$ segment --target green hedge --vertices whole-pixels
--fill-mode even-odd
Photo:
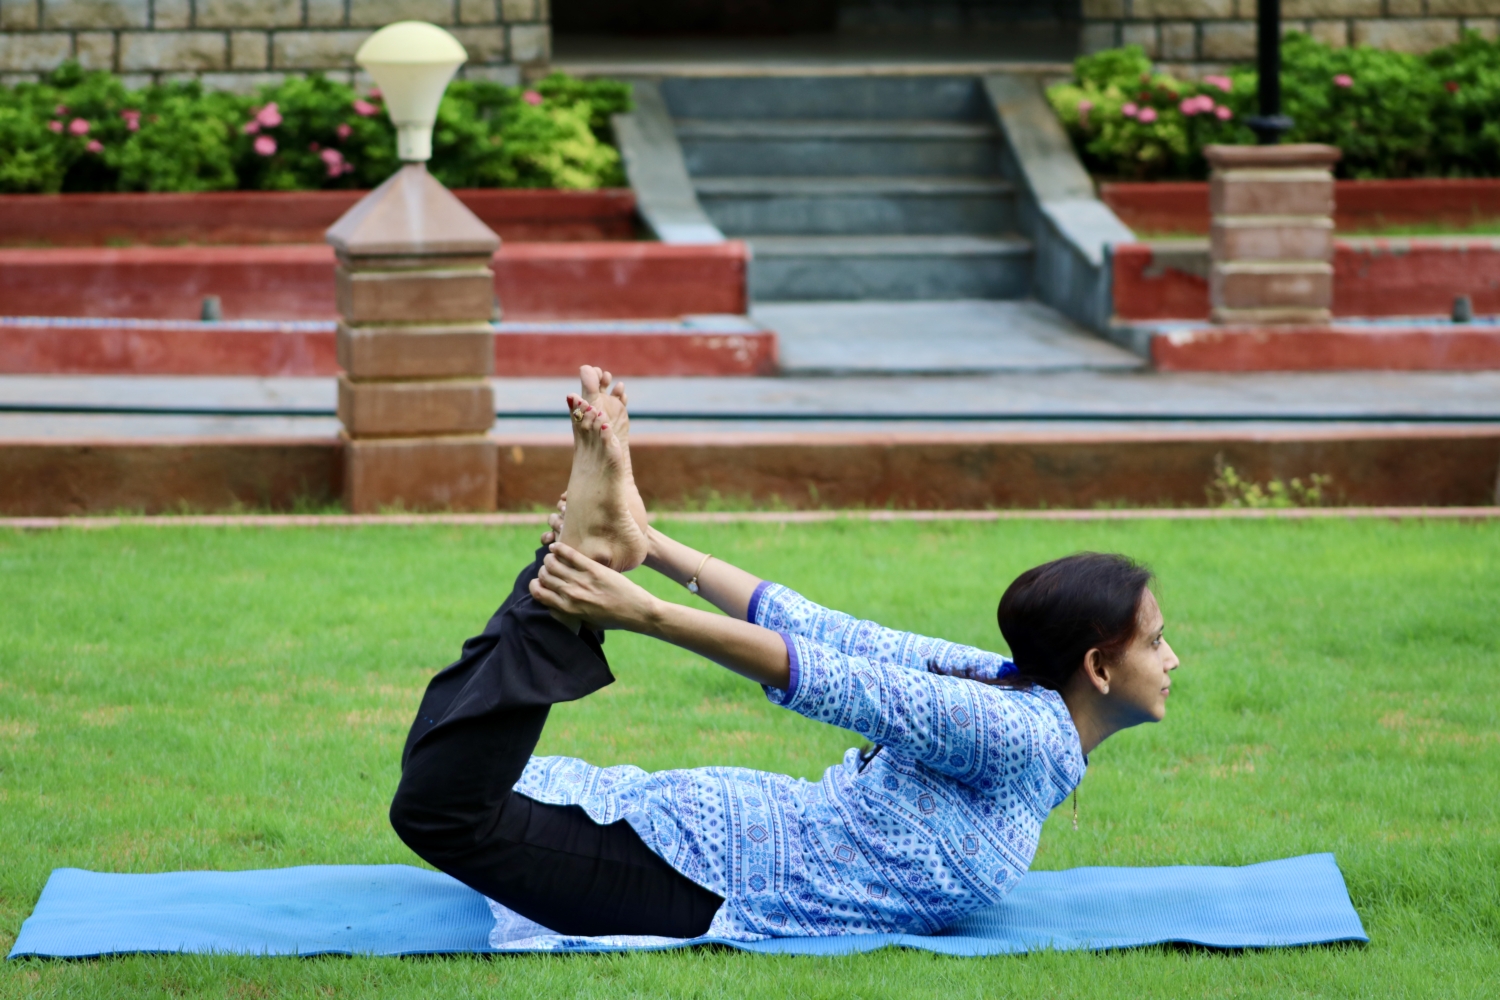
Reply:
[[[1500,177],[1500,45],[1469,32],[1456,44],[1420,56],[1361,47],[1334,49],[1295,32],[1283,42],[1283,106],[1296,125],[1283,141],[1328,143],[1343,149],[1338,175],[1345,178]],[[1078,59],[1074,81],[1049,88],[1049,96],[1089,170],[1100,177],[1131,180],[1198,179],[1208,172],[1200,150],[1208,143],[1250,144],[1256,141],[1243,119],[1256,111],[1257,74],[1248,66],[1193,82],[1154,72],[1151,62],[1137,45]]]
[[[377,92],[361,96],[353,88],[318,75],[292,78],[248,96],[204,90],[197,82],[165,83],[130,92],[116,76],[66,64],[40,82],[0,88],[0,192],[31,193],[125,191],[294,190],[374,187],[397,168],[395,134]],[[612,81],[581,81],[557,73],[528,89],[478,81],[454,81],[438,110],[430,169],[448,187],[521,187],[588,189],[624,184],[619,154],[609,143],[609,115],[629,109],[628,85]]]

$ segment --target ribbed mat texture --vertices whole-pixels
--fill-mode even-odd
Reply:
[[[254,871],[111,874],[64,868],[54,871],[9,956],[80,957],[143,952],[279,955],[354,954],[390,955],[510,951],[594,951],[680,947],[714,940],[567,938],[515,919],[496,921],[485,898],[442,874],[400,865],[380,866],[317,866]],[[894,945],[959,956],[993,955],[1043,949],[1108,949],[1177,942],[1221,948],[1260,948],[1368,940],[1332,854],[1316,854],[1242,867],[1089,868],[1031,872],[1002,904],[976,914],[937,935],[872,935],[721,943],[762,953],[845,954]]]

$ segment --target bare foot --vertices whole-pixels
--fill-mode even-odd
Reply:
[[[648,550],[647,536],[631,511],[631,498],[639,503],[629,472],[628,454],[604,411],[581,400],[574,399],[573,418],[575,448],[567,495],[567,513],[562,525],[559,540],[601,563],[622,572],[634,569],[645,560]]]
[[[634,480],[629,445],[629,422],[628,403],[623,382],[614,379],[610,373],[594,366],[585,365],[580,367],[581,399],[603,412],[612,432],[621,444],[624,454],[623,464],[627,498],[631,513],[644,534],[648,524],[646,510]],[[577,410],[577,399],[569,397],[569,410]]]

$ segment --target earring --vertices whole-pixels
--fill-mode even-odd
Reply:
[[[1108,695],[1109,691],[1109,687],[1107,684],[1102,687],[1102,694]]]

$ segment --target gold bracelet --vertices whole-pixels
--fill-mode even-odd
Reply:
[[[698,580],[700,575],[708,560],[712,558],[712,553],[705,554],[697,569],[685,586],[690,593],[697,594],[699,590]]]

